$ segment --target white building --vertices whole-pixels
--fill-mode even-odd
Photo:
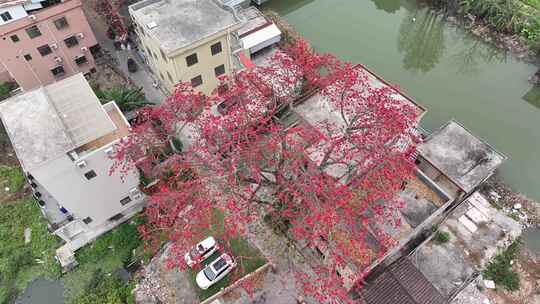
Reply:
[[[142,209],[145,197],[138,191],[139,177],[135,170],[127,173],[111,172],[113,162],[114,145],[129,134],[129,124],[114,101],[102,105],[81,73],[58,82],[14,97],[0,104],[0,115],[22,167],[34,192],[34,196],[44,215],[50,223],[50,229],[67,243],[56,252],[63,266],[74,263],[73,253],[102,234],[110,230]]]

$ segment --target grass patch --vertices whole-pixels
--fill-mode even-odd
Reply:
[[[41,216],[39,209],[35,204],[32,199],[25,199],[20,202],[6,206],[0,207],[0,303],[10,303],[25,289],[28,283],[39,277],[44,277],[51,280],[57,279],[60,274],[60,269],[54,257],[56,248],[60,245],[59,239],[48,232],[46,222]],[[31,232],[30,243],[25,244],[24,239],[24,232],[25,228],[30,228]]]
[[[25,182],[25,178],[20,168],[16,167],[0,166],[0,186],[9,188],[9,193],[15,193],[22,189]],[[2,192],[5,189],[0,189]]]
[[[80,303],[79,298],[87,296],[92,299],[96,296],[107,294],[113,296],[121,296],[123,292],[116,294],[113,289],[117,288],[119,282],[108,281],[113,273],[118,269],[140,258],[132,253],[139,251],[138,248],[142,246],[142,242],[139,238],[136,223],[127,222],[122,224],[113,230],[101,236],[93,243],[82,248],[77,252],[76,257],[79,263],[78,267],[62,276],[62,281],[65,288],[66,303]],[[113,301],[112,303],[128,303],[126,302],[117,302]],[[106,282],[101,285],[101,281]]]
[[[450,235],[448,232],[437,230],[435,233],[434,238],[433,238],[436,243],[441,244],[447,243],[450,239]]]
[[[520,282],[518,274],[512,270],[511,260],[514,260],[519,252],[521,244],[521,241],[518,239],[511,244],[507,249],[500,253],[496,255],[494,259],[489,263],[483,273],[484,277],[488,279],[493,280],[497,285],[501,285],[506,289],[510,291],[514,291],[519,290]]]
[[[199,298],[202,301],[214,295],[227,286],[264,265],[266,261],[259,250],[251,245],[239,235],[233,238],[229,237],[226,245],[219,241],[224,239],[224,216],[222,212],[215,210],[212,213],[211,223],[209,230],[205,232],[205,235],[202,239],[209,236],[214,236],[217,240],[225,248],[215,253],[203,262],[203,265],[193,270],[187,270],[191,283]],[[203,290],[197,286],[195,279],[198,272],[222,254],[224,252],[232,254],[237,263],[236,268],[230,273],[217,283],[213,285],[207,290]]]

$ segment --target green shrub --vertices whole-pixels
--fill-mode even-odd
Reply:
[[[10,97],[10,93],[17,87],[17,84],[13,82],[3,82],[5,83],[0,83],[0,101]]]
[[[134,284],[124,284],[116,275],[106,276],[98,271],[93,278],[92,285],[82,294],[80,298],[76,300],[76,303],[81,304],[92,304],[96,303],[111,304],[129,304],[134,303],[133,295],[131,293],[134,287]]]
[[[56,248],[59,246],[59,240],[48,232],[46,224],[42,218],[39,209],[35,204],[32,199],[28,199],[6,206],[0,207],[0,303],[9,303],[20,292],[25,288],[28,283],[41,276],[54,280],[60,276],[60,268],[54,257]],[[25,228],[29,228],[31,232],[29,243],[25,243],[24,234]]]
[[[520,282],[518,274],[513,271],[512,268],[511,261],[515,259],[516,256],[519,252],[521,243],[520,240],[516,240],[504,251],[496,255],[494,259],[489,263],[483,273],[484,277],[488,279],[493,280],[497,285],[501,285],[506,289],[510,291],[514,291],[519,290],[520,286]]]
[[[450,234],[447,232],[438,230],[438,231],[435,232],[434,239],[438,244],[442,244],[447,243],[450,239]]]

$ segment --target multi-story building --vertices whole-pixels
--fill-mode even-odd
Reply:
[[[112,158],[116,143],[129,134],[129,124],[114,101],[102,105],[81,73],[63,80],[13,97],[0,104],[0,116],[28,181],[33,189],[33,195],[42,212],[49,222],[51,231],[67,243],[56,252],[64,267],[69,264],[74,252],[78,249],[141,210],[144,203],[144,195],[138,191],[139,177],[138,172],[132,170],[125,172],[110,171],[114,162]]]
[[[237,30],[241,25],[234,9],[216,0],[144,0],[130,6],[129,10],[135,29],[140,41],[140,46],[152,71],[167,90],[171,92],[175,84],[181,81],[190,83],[200,91],[207,94],[218,86],[218,76],[230,74],[232,69],[231,46],[240,46],[231,33]]]
[[[47,85],[79,73],[87,74],[95,71],[94,55],[99,51],[99,46],[83,11],[81,0],[0,0],[0,73],[8,73],[13,80],[25,91]]]

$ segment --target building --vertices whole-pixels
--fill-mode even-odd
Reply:
[[[231,40],[236,39],[231,33],[237,30],[240,26],[240,21],[233,8],[223,5],[219,0],[144,0],[129,6],[129,10],[138,37],[141,51],[155,76],[167,91],[171,92],[175,84],[181,81],[189,82],[201,92],[208,94],[219,85],[218,77],[224,75],[230,75],[232,70],[231,53],[236,50],[232,47],[240,48],[240,44]]]
[[[53,0],[0,0],[0,73],[0,78],[4,78],[7,73],[25,92],[66,78],[79,73],[87,74],[95,70],[94,56],[99,50],[99,46],[84,14],[81,0],[67,0],[63,1]]]
[[[250,59],[258,52],[281,41],[281,32],[277,26],[259,10],[252,6],[247,8],[246,8],[239,11],[239,15],[243,21],[243,26],[235,33],[239,39],[246,54]]]
[[[454,121],[450,121],[438,130],[434,132],[426,138],[424,143],[418,147],[418,153],[417,166],[430,178],[438,183],[443,190],[450,196],[454,198],[462,198],[467,195],[472,193],[475,189],[492,175],[495,171],[507,158],[481,139],[475,136],[460,124]]]
[[[34,192],[34,197],[42,212],[49,222],[51,231],[63,239],[66,243],[58,252],[59,257],[73,257],[73,252],[141,210],[144,202],[144,195],[138,191],[139,177],[137,171],[119,172],[112,172],[114,145],[129,134],[129,124],[113,100],[102,106],[83,75],[79,73],[63,80],[13,97],[0,104],[0,116],[25,174]]]

